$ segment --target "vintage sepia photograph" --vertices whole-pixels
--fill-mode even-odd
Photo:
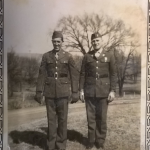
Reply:
[[[144,125],[141,118],[146,118],[144,109],[140,109],[146,104],[146,100],[142,95],[143,85],[146,89],[146,74],[142,73],[142,69],[146,69],[146,58],[144,57],[147,52],[147,1],[139,0],[117,0],[113,1],[109,0],[85,0],[81,1],[77,0],[43,0],[6,0],[5,5],[5,42],[4,49],[7,53],[7,93],[8,125],[8,147],[12,150],[113,150],[144,150],[142,143],[144,137],[142,133],[147,132],[142,130]]]

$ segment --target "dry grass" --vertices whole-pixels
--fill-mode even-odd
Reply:
[[[23,94],[19,92],[16,92],[13,97],[9,98],[8,103],[8,110],[12,110],[26,108],[37,107],[45,105],[46,104],[41,105],[34,100],[35,92],[26,92]]]
[[[140,150],[140,103],[135,103],[137,104],[115,105],[109,106],[108,113],[108,127],[107,138],[105,144],[105,146],[106,150]],[[46,138],[47,122],[46,118],[42,119],[34,122],[27,125],[23,125],[16,129],[16,131],[11,131],[9,135],[9,142],[11,149],[12,150],[43,150],[45,146],[46,142]],[[83,113],[78,113],[74,115],[70,115],[68,118],[68,135],[67,150],[84,150],[85,148],[86,143],[87,139],[87,124],[86,115],[84,111],[81,112]]]

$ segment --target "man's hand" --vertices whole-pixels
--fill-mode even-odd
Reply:
[[[71,104],[75,103],[79,100],[79,96],[78,92],[73,92],[71,96],[72,99]]]
[[[36,92],[36,94],[34,98],[34,100],[38,102],[40,104],[42,104],[42,101],[43,97],[41,92]]]
[[[83,88],[80,92],[80,99],[84,104],[85,99],[84,101],[84,91]]]
[[[112,102],[114,100],[115,96],[115,92],[113,91],[112,90],[109,94],[108,99],[108,103]]]

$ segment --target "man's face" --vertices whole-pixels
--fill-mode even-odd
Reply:
[[[101,44],[101,38],[96,38],[91,41],[91,42],[94,49],[95,50],[99,50],[101,47],[102,42]]]
[[[54,49],[54,50],[59,51],[61,49],[62,43],[62,39],[60,38],[55,38],[53,39],[52,40],[53,45]]]

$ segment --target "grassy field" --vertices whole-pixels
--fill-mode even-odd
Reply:
[[[107,138],[105,144],[105,149],[108,150],[140,150],[140,102],[135,104],[113,105],[109,106],[108,113],[108,127]],[[47,122],[46,118],[41,118],[43,119],[39,120],[32,122],[33,123],[23,125],[17,128],[9,133],[9,144],[11,148],[11,150],[45,150],[46,140]],[[67,150],[84,150],[87,140],[87,121],[85,111],[82,111],[68,116],[68,135]]]

